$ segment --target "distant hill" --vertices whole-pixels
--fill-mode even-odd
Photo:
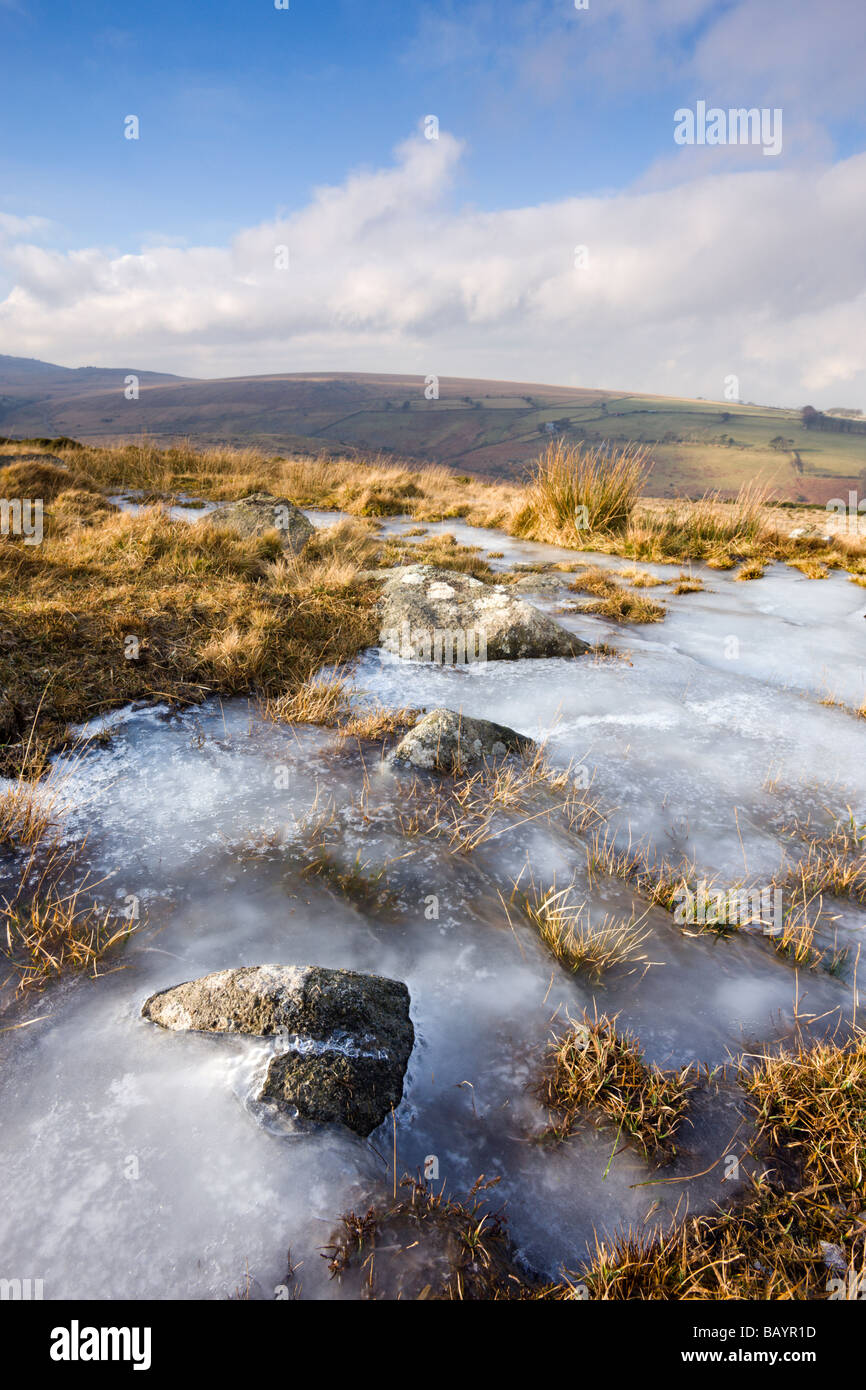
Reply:
[[[761,406],[662,397],[533,383],[440,378],[437,399],[426,399],[424,378],[389,374],[318,372],[203,380],[126,368],[66,368],[30,359],[0,356],[0,435],[18,437],[68,435],[94,444],[147,435],[159,443],[188,437],[205,444],[254,444],[273,452],[379,453],[405,459],[442,462],[461,472],[500,477],[521,476],[552,435],[591,442],[634,440],[648,445],[655,461],[649,490],[657,496],[698,495],[711,487],[731,492],[756,474],[773,480],[780,497],[822,503],[856,481],[866,466],[866,436],[803,428],[799,412]],[[125,400],[124,389],[127,376],[138,377],[139,399]]]

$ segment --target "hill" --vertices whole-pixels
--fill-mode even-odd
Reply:
[[[462,472],[501,478],[521,477],[552,433],[574,440],[646,443],[655,459],[650,491],[656,496],[699,495],[711,487],[730,493],[755,474],[772,479],[781,498],[821,503],[855,485],[866,464],[866,435],[803,427],[799,411],[757,405],[682,399],[533,383],[440,378],[437,398],[427,399],[424,379],[408,375],[318,372],[203,380],[124,368],[66,368],[28,359],[0,356],[0,435],[18,437],[67,435],[96,444],[144,435],[160,443],[190,437],[204,444],[253,444],[274,452],[380,453],[402,458],[440,462]],[[138,399],[125,399],[126,378],[138,378]]]

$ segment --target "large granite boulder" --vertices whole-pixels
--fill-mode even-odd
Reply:
[[[278,498],[266,492],[260,492],[231,503],[223,504],[212,513],[211,520],[213,524],[229,526],[244,536],[259,536],[275,529],[280,533],[283,547],[294,553],[299,552],[314,533],[315,528],[298,508],[285,498]]]
[[[475,661],[578,656],[589,650],[588,644],[524,601],[507,586],[485,583],[467,574],[423,564],[411,564],[385,582],[381,602],[380,640],[385,649],[407,660],[433,661],[442,664],[462,664]]]
[[[278,1038],[281,1047],[271,1061],[259,1101],[271,1100],[311,1120],[340,1122],[364,1137],[377,1127],[401,1098],[404,1073],[414,1044],[414,1030],[409,1015],[410,995],[404,983],[377,976],[313,966],[260,965],[217,972],[154,994],[141,1007],[144,1018],[170,1030],[245,1034]]]
[[[469,717],[444,708],[437,708],[424,715],[406,734],[393,751],[393,757],[423,769],[447,772],[455,771],[467,765],[512,752],[525,753],[535,751],[536,743],[508,727],[489,721]]]

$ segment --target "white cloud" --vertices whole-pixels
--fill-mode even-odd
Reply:
[[[737,374],[744,398],[777,403],[863,404],[866,397],[866,307],[861,270],[866,256],[866,154],[819,168],[726,170],[666,189],[635,189],[492,213],[454,207],[451,195],[461,144],[445,132],[438,142],[414,138],[399,148],[393,168],[353,173],[341,186],[319,189],[306,207],[286,218],[242,231],[227,247],[181,247],[159,244],[122,256],[95,248],[63,253],[40,248],[27,235],[27,219],[6,227],[0,258],[14,287],[0,306],[0,352],[52,359],[72,365],[99,363],[214,375],[329,368],[498,377],[720,397],[726,375]],[[574,268],[574,246],[588,246],[588,267]],[[289,247],[290,270],[275,269],[275,253]]]
[[[15,238],[27,235],[37,235],[51,226],[49,220],[42,217],[34,216],[22,217],[11,214],[0,212],[0,241],[4,238]]]

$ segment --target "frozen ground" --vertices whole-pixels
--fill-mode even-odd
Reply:
[[[87,831],[86,859],[119,909],[134,899],[143,925],[99,980],[75,979],[30,999],[2,1022],[39,1021],[0,1035],[0,1153],[5,1193],[0,1220],[1,1272],[45,1279],[45,1297],[224,1297],[240,1291],[273,1298],[291,1251],[303,1297],[340,1297],[319,1253],[340,1214],[390,1189],[393,1135],[389,1121],[368,1140],[276,1119],[253,1100],[270,1045],[256,1040],[163,1033],[139,1019],[141,1001],[155,990],[220,968],[262,962],[311,963],[383,973],[408,982],[417,1037],[396,1122],[398,1170],[416,1172],[432,1154],[448,1187],[461,1196],[481,1173],[497,1174],[515,1242],[530,1265],[553,1276],[580,1261],[593,1234],[623,1224],[667,1220],[680,1202],[696,1211],[732,1194],[719,1166],[703,1178],[647,1188],[656,1173],[628,1148],[612,1158],[616,1134],[588,1127],[557,1149],[533,1143],[546,1118],[529,1089],[555,1018],[597,1006],[637,1032],[649,1058],[669,1067],[696,1060],[712,1065],[790,1031],[795,1003],[803,1017],[851,1009],[852,973],[797,972],[756,935],[686,936],[663,910],[649,910],[648,968],[619,966],[597,988],[559,969],[515,910],[509,923],[500,898],[528,865],[538,884],[574,882],[594,913],[645,911],[628,886],[587,879],[584,837],[540,823],[509,824],[472,854],[450,853],[446,840],[402,833],[413,777],[381,759],[378,748],[342,742],[323,730],[272,726],[244,701],[171,715],[159,709],[127,711],[110,719],[112,739],[70,768],[68,837]],[[750,584],[707,570],[704,593],[651,592],[669,608],[665,623],[625,630],[580,613],[563,619],[582,635],[629,653],[627,660],[526,661],[446,670],[367,653],[354,676],[359,690],[389,705],[447,705],[546,738],[553,763],[582,767],[609,815],[610,834],[729,881],[768,879],[791,851],[784,826],[807,812],[820,822],[847,805],[866,820],[865,725],[841,709],[820,705],[826,679],[838,697],[859,705],[865,690],[863,592],[842,577],[812,582],[781,566]],[[725,1087],[698,1100],[670,1176],[688,1179],[743,1143],[735,1094]],[[344,870],[356,863],[380,890],[359,905],[309,868],[319,843]],[[481,532],[485,549],[507,552],[498,564],[579,557]],[[864,933],[860,913],[839,905],[838,937],[855,948]],[[449,522],[440,527],[476,544],[479,532]]]

